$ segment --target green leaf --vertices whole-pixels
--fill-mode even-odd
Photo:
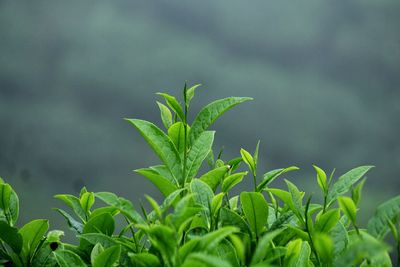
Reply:
[[[240,153],[244,162],[246,163],[253,174],[255,177],[256,168],[256,164],[253,157],[252,156],[249,152],[242,148],[240,151]]]
[[[232,265],[228,262],[219,258],[220,257],[210,255],[205,253],[191,253],[186,259],[182,266],[183,267],[192,267],[196,266],[197,267],[232,267]]]
[[[138,212],[134,209],[133,205],[130,201],[125,199],[126,198],[116,196],[115,194],[108,192],[96,192],[95,196],[100,199],[107,204],[118,208],[124,216],[126,216],[129,220],[134,222],[137,223],[145,223],[144,219],[142,218]]]
[[[64,194],[59,194],[54,196],[55,198],[60,200],[62,201],[69,206],[82,221],[86,221],[86,214],[81,205],[80,199],[72,195]]]
[[[5,210],[7,213],[10,207],[10,200],[12,189],[10,185],[5,183],[1,183],[0,186],[0,209]]]
[[[136,254],[130,253],[128,254],[133,264],[138,267],[157,267],[161,266],[161,264],[157,256],[154,255],[149,253],[140,253]]]
[[[49,227],[49,224],[47,220],[33,220],[24,225],[19,231],[21,235],[23,240],[23,244],[22,249],[20,254],[23,259],[25,264],[28,263],[33,254],[42,238],[43,238]]]
[[[228,97],[230,98],[221,99],[213,102],[204,107],[197,115],[192,124],[191,130],[189,136],[190,144],[193,144],[196,139],[219,117],[225,112],[236,105],[249,100],[252,100],[252,98],[244,97]]]
[[[324,213],[318,217],[316,221],[315,230],[319,231],[320,232],[327,233],[336,226],[336,225],[339,221],[340,217],[340,210],[338,209],[333,209]]]
[[[259,237],[261,233],[267,225],[268,217],[268,205],[264,197],[261,193],[257,192],[242,192],[240,195],[242,209],[250,225],[250,229],[254,232],[256,237]]]
[[[239,229],[235,227],[229,226],[225,226],[211,232],[201,237],[200,236],[200,241],[198,247],[197,245],[196,251],[205,251],[210,252],[214,251],[219,243],[227,237],[234,233],[239,232]]]
[[[292,183],[290,181],[286,180],[285,181],[288,187],[290,193],[292,206],[293,212],[298,216],[300,220],[303,220],[303,215],[304,211],[303,210],[302,199],[302,195],[298,188]]]
[[[70,266],[79,267],[85,267],[87,266],[78,255],[71,251],[67,250],[57,250],[53,252],[56,260],[59,266],[62,267],[72,267]]]
[[[352,188],[352,198],[356,206],[360,203],[362,192],[362,190],[366,180],[366,178],[365,178],[361,180],[353,190]]]
[[[10,200],[9,209],[11,216],[11,222],[10,222],[13,226],[17,222],[19,215],[19,199],[15,191],[13,190],[11,191]]]
[[[100,253],[104,251],[104,250],[103,246],[99,243],[97,243],[93,248],[91,252],[90,257],[92,265],[93,265],[96,258]]]
[[[209,186],[205,183],[202,181],[198,179],[194,179],[190,184],[190,189],[193,194],[193,198],[195,202],[196,203],[206,208],[207,209],[209,209],[211,204],[212,199],[214,196],[213,192]]]
[[[147,200],[150,204],[152,206],[153,210],[158,217],[158,218],[162,218],[162,213],[161,208],[158,204],[157,201],[148,195],[145,195],[145,196]]]
[[[313,236],[313,240],[315,248],[316,251],[320,258],[322,262],[329,265],[332,261],[333,257],[333,249],[334,245],[332,240],[330,236],[326,234],[322,233],[315,233]]]
[[[120,246],[119,245],[117,246],[113,246],[106,249],[99,254],[97,256],[94,261],[93,266],[94,267],[107,267],[112,266],[118,261],[120,256],[121,250]]]
[[[270,183],[272,182],[281,175],[291,171],[299,170],[299,168],[295,166],[291,166],[286,168],[276,169],[268,172],[263,175],[263,179],[261,183],[257,186],[257,191],[260,192]]]
[[[271,232],[266,233],[258,242],[257,246],[253,254],[251,261],[251,265],[258,263],[265,259],[269,251],[271,244],[272,240],[283,231],[283,229],[279,229]]]
[[[224,195],[223,193],[218,193],[220,194],[215,195],[212,200],[211,203],[211,214],[214,215],[218,212],[221,207]]]
[[[334,201],[335,201],[337,197],[347,192],[351,187],[354,184],[364,176],[366,172],[368,172],[374,166],[362,166],[355,168],[344,174],[340,177],[339,177],[338,181],[334,184],[332,188],[329,192],[327,196],[327,201],[329,207]]]
[[[95,201],[94,193],[92,192],[85,192],[80,198],[80,203],[82,207],[82,208],[86,214],[89,214],[90,212],[90,210],[93,205]]]
[[[199,178],[202,181],[208,184],[213,191],[215,192],[216,189],[223,179],[225,175],[228,171],[229,170],[228,166],[224,165],[224,166],[217,168],[214,169],[206,173]]]
[[[333,251],[333,259],[336,259],[342,255],[342,254],[345,250],[349,242],[348,234],[346,229],[340,221],[336,224],[336,225],[330,232],[334,246]]]
[[[341,209],[352,222],[354,224],[356,224],[356,213],[357,209],[354,202],[353,201],[350,197],[345,196],[341,196],[339,197],[338,198],[338,202]]]
[[[82,234],[78,236],[80,238],[85,240],[91,244],[95,245],[98,243],[99,243],[105,248],[106,248],[117,245],[117,243],[115,239],[109,236],[105,235],[101,233],[85,233],[87,234]]]
[[[201,86],[201,84],[197,84],[193,86],[188,89],[187,88],[186,97],[186,104],[188,108],[190,104],[190,103],[193,98],[195,94],[195,90],[199,87]]]
[[[151,123],[143,120],[133,119],[125,119],[129,122],[135,126],[136,128],[155,152],[159,158],[163,161],[175,179],[182,183],[182,162],[179,153],[171,139],[161,130],[158,127]]]
[[[184,123],[182,122],[177,122],[173,124],[172,124],[170,128],[168,128],[168,135],[174,144],[179,153],[183,154],[183,153],[185,150],[185,136]],[[191,127],[187,126],[187,136]]]
[[[389,220],[396,224],[399,219],[400,215],[400,196],[393,197],[389,200],[378,206],[377,210],[375,212],[374,216],[369,220],[367,229],[370,234],[375,237],[379,239],[383,239],[389,231],[388,219]]]
[[[134,171],[144,176],[156,186],[164,196],[168,196],[168,195],[176,190],[177,190],[177,186],[171,182],[171,181],[164,177],[160,175],[155,171],[151,169],[147,169],[143,168],[142,169],[138,169]]]
[[[192,146],[187,156],[187,162],[186,169],[187,167],[186,177],[185,181],[189,181],[196,176],[198,171],[208,154],[211,149],[214,140],[214,136],[215,132],[213,131],[204,131],[192,144]]]
[[[61,214],[67,221],[69,228],[79,234],[82,233],[83,229],[83,224],[74,219],[72,216],[63,210],[62,209],[54,208],[54,210],[55,210]]]
[[[168,129],[170,128],[173,122],[172,115],[172,114],[168,107],[161,103],[157,101],[158,106],[160,110],[161,116],[162,121],[165,128]]]
[[[22,237],[20,233],[18,233],[18,229],[7,224],[6,222],[0,221],[0,242],[3,241],[10,246],[15,253],[19,254],[21,251],[23,242]]]
[[[284,266],[291,267],[305,266],[309,266],[310,257],[311,253],[311,249],[308,243],[308,242],[300,240],[302,239],[297,239],[292,241],[287,245],[287,249],[284,261]]]
[[[326,174],[323,169],[322,169],[315,165],[313,165],[314,168],[317,174],[317,181],[319,186],[324,194],[326,194],[328,190],[327,185],[327,178]]]
[[[184,114],[181,106],[175,97],[165,93],[157,93],[158,95],[163,96],[167,104],[177,115],[183,122],[184,120]]]
[[[224,207],[223,206],[220,210],[220,217],[219,219],[222,226],[234,226],[240,229],[242,231],[241,232],[250,234],[250,230],[248,225],[244,219],[239,215],[235,212],[231,210]]]
[[[84,234],[89,233],[102,233],[106,235],[111,236],[113,233],[115,229],[115,222],[113,216],[109,213],[103,213],[96,216],[90,218],[84,226],[83,231]]]
[[[227,176],[223,181],[221,189],[225,194],[227,192],[237,184],[241,182],[243,179],[246,174],[247,176],[247,172],[239,172],[241,173],[237,173]]]

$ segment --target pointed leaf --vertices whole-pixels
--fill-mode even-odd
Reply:
[[[84,234],[89,233],[102,233],[106,235],[111,236],[113,233],[115,229],[115,222],[113,216],[109,213],[103,213],[96,216],[90,218],[84,226],[83,231]]]
[[[126,119],[132,124],[133,124],[140,133],[155,152],[168,168],[177,181],[182,182],[182,164],[180,156],[175,146],[172,141],[165,133],[152,123],[143,120],[133,119]]]
[[[370,234],[375,237],[379,239],[383,239],[389,231],[389,227],[388,220],[392,221],[395,225],[399,219],[400,211],[400,196],[397,196],[387,201],[380,205],[378,207],[373,217],[369,220],[367,229]]]
[[[67,250],[57,250],[53,252],[56,260],[59,266],[62,267],[72,267],[70,266],[79,267],[85,267],[87,266],[78,255],[71,251]]]
[[[244,162],[246,163],[253,174],[254,176],[256,168],[254,159],[250,153],[242,148],[240,151],[240,153]]]
[[[227,192],[237,184],[241,182],[243,179],[246,174],[247,176],[247,172],[239,172],[241,173],[237,173],[227,176],[223,181],[221,189],[225,194]]]
[[[165,128],[168,129],[169,129],[173,122],[172,118],[172,114],[168,107],[161,103],[157,101],[158,106],[160,110],[161,116],[162,121]]]
[[[225,175],[228,171],[229,170],[228,166],[224,165],[224,166],[217,168],[214,169],[206,173],[199,178],[202,181],[208,184],[214,192],[223,179]]]
[[[350,197],[344,196],[339,196],[338,199],[339,205],[341,209],[352,222],[354,225],[356,222],[356,213],[357,209],[353,201]]]
[[[168,195],[176,190],[177,190],[177,186],[170,181],[166,178],[158,174],[158,173],[151,169],[146,169],[142,168],[144,169],[138,169],[134,171],[144,176],[156,186],[164,196],[168,196]]]
[[[159,95],[163,97],[168,105],[177,115],[183,122],[184,119],[184,114],[181,106],[175,97],[165,93],[156,93]]]
[[[192,144],[213,122],[225,112],[236,105],[241,103],[252,99],[253,98],[241,97],[228,97],[230,98],[221,99],[213,102],[204,107],[198,114],[194,120],[191,129],[189,137],[190,144]]]
[[[273,181],[281,175],[290,171],[299,170],[299,168],[295,166],[285,168],[277,169],[270,171],[263,175],[263,180],[257,187],[257,191],[260,192],[270,183]]]
[[[283,231],[283,229],[279,229],[271,232],[266,233],[259,241],[252,257],[251,263],[252,265],[262,261],[263,260],[264,260],[268,253],[269,248],[271,245],[272,240]]]
[[[107,267],[112,266],[118,261],[120,256],[121,250],[120,246],[119,245],[117,246],[113,246],[106,249],[104,251],[97,255],[97,256],[94,261],[93,266],[94,267]]]
[[[23,239],[23,244],[22,248],[21,255],[25,263],[27,263],[33,254],[39,243],[44,236],[47,231],[49,227],[49,224],[47,220],[33,220],[24,225],[19,231]]]
[[[319,216],[316,222],[315,229],[320,232],[328,233],[330,230],[334,228],[339,221],[340,217],[340,210],[338,209],[332,209],[323,214]]]
[[[264,197],[261,193],[257,192],[242,192],[240,195],[242,209],[249,223],[251,229],[255,234],[256,237],[259,237],[264,228],[267,226],[268,216],[268,205]]]
[[[322,192],[327,193],[327,178],[326,174],[323,169],[322,169],[315,165],[313,165],[314,168],[317,173],[317,180],[318,184],[322,191]]]

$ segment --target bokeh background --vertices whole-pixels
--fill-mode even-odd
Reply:
[[[303,170],[286,177],[298,183],[300,189],[318,192],[311,164],[317,164],[329,172],[336,166],[338,175],[355,166],[369,164],[377,166],[369,173],[360,213],[363,218],[370,216],[379,203],[400,193],[400,6],[399,0],[271,1],[161,1],[103,0],[89,1],[1,0],[0,5],[0,175],[13,185],[20,195],[22,211],[20,225],[33,218],[51,217],[53,228],[64,227],[63,219],[50,208],[64,206],[51,196],[58,193],[78,193],[83,184],[93,191],[112,191],[138,203],[145,193],[160,197],[154,186],[131,170],[156,164],[158,160],[139,135],[122,117],[139,118],[154,121],[161,126],[155,93],[159,91],[180,95],[185,79],[189,84],[202,83],[193,102],[193,113],[211,100],[228,96],[251,96],[254,101],[240,105],[224,115],[213,127],[217,131],[215,149],[225,146],[224,159],[238,157],[241,146],[252,152],[257,141],[261,139],[260,156],[262,171],[296,164]],[[250,188],[251,180],[248,176],[248,184],[241,189]]]

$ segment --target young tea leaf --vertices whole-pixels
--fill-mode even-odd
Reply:
[[[119,245],[117,246],[113,246],[106,249],[97,255],[97,256],[94,260],[93,267],[107,267],[112,266],[118,261],[120,256],[121,250],[120,246]]]
[[[225,175],[228,171],[229,170],[228,166],[224,165],[224,166],[217,168],[214,169],[206,173],[199,178],[202,181],[209,185],[211,189],[215,192],[216,189],[223,179]]]
[[[240,195],[242,209],[249,223],[251,229],[255,234],[256,237],[259,237],[263,230],[267,226],[268,216],[268,205],[264,197],[261,193],[255,192],[242,192]]]
[[[369,220],[367,229],[370,234],[375,237],[379,239],[383,239],[389,231],[389,226],[387,222],[389,220],[395,223],[400,219],[400,195],[389,200],[378,206],[378,207],[373,217]]]
[[[70,266],[79,267],[87,267],[87,266],[79,256],[73,252],[68,250],[57,250],[53,252],[54,254],[54,256],[57,262],[60,267],[72,267]]]
[[[168,107],[161,103],[157,101],[157,104],[160,110],[161,116],[162,121],[165,128],[168,129],[170,128],[173,123],[172,114]]]
[[[354,224],[356,224],[356,215],[357,209],[355,204],[351,198],[350,197],[342,196],[340,197],[338,197],[338,202],[341,209],[345,214],[352,222]]]
[[[255,177],[256,167],[256,165],[254,159],[250,153],[242,148],[240,151],[240,153],[244,162],[249,166],[249,168],[252,172]]]
[[[134,171],[144,176],[156,186],[164,196],[168,196],[168,195],[176,190],[177,190],[177,185],[173,183],[169,180],[163,176],[160,175],[155,171],[151,169],[147,169],[143,168],[144,169],[138,169]]]
[[[156,93],[159,95],[163,97],[168,105],[177,115],[183,122],[184,119],[184,114],[181,106],[175,97],[165,93]]]
[[[327,194],[328,190],[327,185],[327,178],[326,174],[324,170],[315,165],[313,165],[314,168],[317,174],[317,181],[319,186],[324,194]]]
[[[268,172],[263,175],[263,179],[257,187],[257,191],[260,192],[270,183],[272,182],[281,175],[291,171],[299,170],[299,168],[295,166],[291,166],[286,168],[276,169]]]
[[[241,173],[237,173],[227,176],[223,181],[221,189],[225,194],[227,192],[237,184],[241,182],[242,181],[244,176],[247,175],[247,172],[239,172]]]

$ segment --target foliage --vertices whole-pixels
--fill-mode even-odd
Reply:
[[[166,198],[160,203],[146,195],[151,210],[147,210],[142,206],[140,212],[126,199],[109,192],[90,192],[83,188],[78,196],[63,194],[54,196],[65,203],[72,212],[56,209],[66,220],[69,227],[77,236],[77,244],[62,243],[63,231],[49,231],[48,220],[33,220],[20,228],[16,227],[19,211],[19,198],[10,185],[0,180],[0,265],[5,266],[140,266],[144,267],[163,266],[253,266],[391,266],[390,247],[382,240],[390,230],[399,245],[398,220],[400,213],[399,197],[390,200],[380,206],[365,230],[359,227],[357,220],[357,207],[360,200],[364,174],[373,166],[363,166],[353,169],[334,180],[333,173],[328,178],[324,170],[316,166],[316,180],[321,190],[324,203],[312,203],[312,196],[302,191],[293,183],[286,179],[287,190],[275,188],[270,185],[280,176],[299,168],[293,166],[269,171],[260,176],[257,169],[259,142],[253,154],[241,148],[240,157],[223,161],[221,153],[215,159],[212,147],[215,132],[208,130],[213,122],[227,110],[251,99],[242,97],[231,97],[215,101],[203,108],[189,126],[187,119],[191,101],[198,85],[188,88],[185,83],[182,106],[174,95],[160,94],[167,104],[159,104],[164,131],[151,122],[135,119],[127,119],[144,138],[163,164],[136,170],[154,184]],[[250,172],[253,185],[252,190],[234,194],[232,189],[247,177]],[[119,231],[116,226],[117,215],[127,222]],[[201,167],[206,160],[209,164],[210,170],[200,175]],[[239,172],[241,161],[248,170]]]

